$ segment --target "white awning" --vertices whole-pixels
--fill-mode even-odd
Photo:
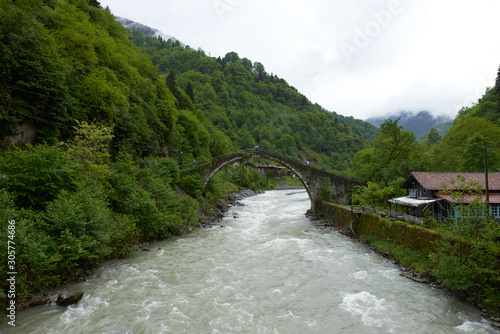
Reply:
[[[442,198],[426,199],[421,199],[411,198],[406,196],[404,197],[394,198],[389,200],[389,202],[402,205],[409,206],[418,207],[423,205],[427,205],[431,203],[443,200]]]

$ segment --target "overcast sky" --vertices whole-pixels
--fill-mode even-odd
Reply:
[[[485,93],[486,87],[493,87],[500,61],[500,43],[498,37],[500,1],[490,0],[239,0],[102,0],[100,5],[109,7],[114,15],[130,19],[175,37],[192,48],[200,48],[213,57],[223,56],[232,51],[255,62],[262,62],[267,72],[283,78],[313,102],[339,114],[364,119],[374,116],[382,116],[402,110],[415,112],[427,110],[434,114],[454,116],[464,106],[469,106]]]

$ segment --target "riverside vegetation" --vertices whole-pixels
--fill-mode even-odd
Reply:
[[[144,242],[183,233],[198,225],[199,211],[209,213],[215,202],[238,187],[264,189],[276,186],[273,181],[249,169],[228,170],[217,175],[204,187],[199,175],[181,170],[183,162],[200,161],[257,145],[272,148],[300,159],[312,160],[327,169],[346,169],[348,162],[358,149],[367,146],[377,129],[363,122],[333,114],[310,102],[283,80],[262,71],[255,73],[247,60],[228,56],[225,64],[173,41],[167,49],[175,52],[165,57],[177,62],[179,68],[190,68],[205,81],[203,88],[195,81],[189,88],[181,75],[179,84],[174,74],[165,74],[152,58],[133,44],[133,32],[126,30],[107,9],[103,9],[97,1],[73,0],[68,1],[4,0],[0,2],[0,144],[0,229],[0,249],[7,249],[7,224],[15,220],[16,266],[16,302],[21,305],[34,294],[78,277],[94,265],[106,259],[127,254]],[[7,262],[0,263],[0,303],[4,311],[7,300]],[[256,136],[254,124],[243,124],[246,119],[258,120],[262,135]],[[314,124],[322,127],[324,137],[318,138],[311,135]],[[343,142],[336,159],[330,156],[335,149],[333,139]],[[201,64],[191,64],[190,53],[196,56]],[[279,101],[269,94],[270,89],[280,96]],[[257,117],[242,114],[250,109]],[[156,43],[167,45],[166,41],[151,39]]]
[[[17,303],[21,304],[34,294],[77,277],[100,261],[132,252],[141,243],[187,232],[198,225],[198,206],[206,212],[221,198],[238,187],[258,189],[271,188],[277,184],[251,169],[228,169],[216,175],[205,188],[198,174],[184,171],[182,165],[257,146],[303,161],[308,160],[317,167],[343,175],[371,181],[369,187],[356,189],[353,201],[383,206],[390,197],[401,195],[400,185],[410,171],[482,171],[482,144],[487,142],[490,171],[500,171],[500,80],[474,107],[461,109],[448,133],[443,137],[434,129],[423,142],[418,142],[412,132],[402,128],[396,120],[387,120],[377,129],[370,124],[331,112],[311,102],[283,79],[266,72],[263,64],[240,57],[235,51],[217,59],[174,40],[168,40],[125,29],[97,0],[17,0],[1,0],[0,9],[0,138],[4,139],[0,158],[0,249],[7,249],[7,226],[9,221],[16,220]],[[485,280],[471,280],[472,276],[493,277],[499,268],[484,267],[478,262],[465,261],[461,250],[440,245],[434,255],[424,254],[425,260],[432,262],[431,271],[446,284],[461,275],[461,284],[448,284],[449,288],[463,291],[478,288]],[[445,234],[480,235],[475,244],[498,250],[498,224],[488,224],[491,230],[477,229],[464,231],[452,223],[440,227]],[[498,313],[499,304],[498,280],[488,278],[483,303]],[[7,302],[6,261],[0,264],[0,305]],[[23,141],[20,128],[36,134]],[[457,262],[467,265],[467,270],[455,270]]]

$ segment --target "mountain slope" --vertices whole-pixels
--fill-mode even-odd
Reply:
[[[96,1],[75,0],[70,2],[12,1],[0,1],[0,62],[5,65],[0,68],[0,135],[4,147],[10,147],[12,143],[20,144],[24,141],[52,143],[71,140],[78,122],[93,122],[102,126],[113,127],[112,153],[115,157],[121,151],[136,157],[152,155],[170,155],[178,150],[180,137],[184,141],[182,148],[187,159],[207,158],[234,150],[231,140],[206,119],[199,119],[191,105],[178,106],[176,98],[166,84],[165,78],[159,74],[151,59],[130,42],[126,30],[108,10],[103,10]],[[23,139],[21,127],[33,129],[35,134],[34,138]],[[179,122],[189,123],[189,127],[181,126]]]
[[[452,119],[444,116],[433,116],[426,110],[416,113],[401,111],[400,113],[383,117],[370,118],[365,120],[374,126],[378,127],[387,119],[395,120],[400,118],[398,124],[402,126],[406,129],[412,131],[419,140],[423,140],[427,138],[427,134],[429,133],[431,128],[437,128],[441,136],[445,135],[451,125]]]
[[[368,144],[375,136],[377,132],[375,127],[365,122],[327,111],[317,104],[313,104],[283,79],[266,72],[264,65],[239,56],[236,52],[230,52],[222,58],[209,57],[201,50],[194,50],[178,41],[170,40],[165,41],[162,37],[149,36],[133,27],[128,36],[132,41],[151,57],[161,73],[175,79],[181,90],[187,94],[193,102],[198,114],[202,114],[218,128],[231,138],[238,148],[242,149],[256,146],[277,151],[298,159],[311,161],[323,168],[330,170],[342,171],[347,169],[353,155]]]
[[[157,31],[121,19],[136,30],[126,30],[108,10],[104,10],[96,1],[75,0],[71,2],[2,1],[0,15],[0,61],[5,65],[0,70],[0,137],[4,139],[4,146],[9,146],[8,142],[15,142],[21,126],[31,126],[36,132],[33,142],[54,142],[71,140],[74,136],[74,126],[83,121],[113,127],[112,155],[126,152],[135,157],[158,155],[183,156],[187,161],[205,159],[239,149],[257,146],[275,150],[292,157],[313,162],[318,167],[330,170],[343,171],[347,169],[354,154],[368,145],[377,133],[376,128],[365,122],[324,110],[321,106],[312,103],[284,80],[266,72],[263,64],[239,57],[234,51],[222,58],[209,57],[201,50],[194,50],[176,40],[147,36],[143,32],[157,35]]]

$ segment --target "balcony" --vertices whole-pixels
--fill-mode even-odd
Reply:
[[[416,198],[421,197],[421,191],[420,191],[416,189],[410,189],[408,190],[409,192],[408,196],[411,198]]]

